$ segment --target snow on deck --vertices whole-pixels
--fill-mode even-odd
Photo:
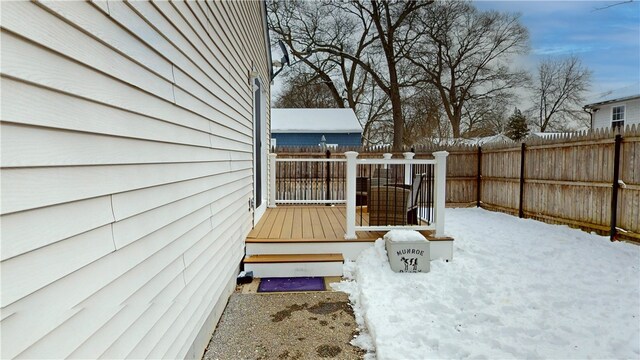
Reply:
[[[354,339],[354,344],[376,352],[367,356],[382,359],[469,358],[640,358],[640,247],[624,243],[611,243],[608,238],[587,233],[564,226],[552,225],[479,209],[446,209],[446,232],[455,238],[453,262],[431,261],[431,272],[423,274],[393,273],[388,265],[383,240],[378,240],[375,246],[362,253],[358,260],[345,265],[345,276],[355,279],[337,284],[338,289],[349,293],[358,321],[370,331]]]

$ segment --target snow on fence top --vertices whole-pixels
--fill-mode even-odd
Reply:
[[[353,110],[349,108],[334,108],[328,109],[301,108],[297,109],[271,109],[271,131],[275,133],[312,133],[316,132],[329,133],[362,133],[362,128]]]

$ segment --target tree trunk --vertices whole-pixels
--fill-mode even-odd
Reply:
[[[386,51],[386,55],[390,78],[390,82],[388,92],[392,108],[394,134],[393,139],[393,151],[398,152],[402,151],[403,143],[404,121],[402,111],[402,102],[400,92],[400,88],[398,85],[398,78],[395,59],[394,61],[393,44],[388,44]]]
[[[460,128],[462,113],[461,109],[456,108],[453,113],[451,119],[450,117],[450,121],[452,128],[453,138],[460,138],[461,133],[460,132]]]
[[[403,143],[403,137],[404,125],[402,113],[401,103],[401,99],[398,87],[396,86],[392,86],[390,97],[392,107],[394,135],[393,138],[393,151],[399,152],[402,151]]]

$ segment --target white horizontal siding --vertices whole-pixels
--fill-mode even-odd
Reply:
[[[30,211],[20,212],[8,215],[2,217],[2,237],[6,239],[20,239],[20,241],[1,241],[1,260],[5,260],[65,239],[112,223],[114,218],[111,206],[111,200],[109,196],[104,196],[60,205],[41,208]]]
[[[110,224],[51,245],[1,262],[0,267],[2,274],[2,285],[1,306],[4,307],[66,275],[115,250]]]
[[[138,114],[115,107],[101,104],[82,98],[6,78],[0,79],[2,94],[2,112],[3,120],[8,122],[83,132],[113,135],[115,136],[200,146],[211,146],[210,135],[206,127],[202,130],[190,128],[180,121],[180,117],[166,119],[164,122],[149,116]],[[38,106],[34,107],[35,102]]]
[[[1,145],[1,256],[1,358],[47,358],[200,357],[230,291],[244,247],[243,241],[253,222],[248,200],[253,196],[253,107],[250,74],[257,72],[265,84],[270,83],[261,3],[255,2],[233,6],[208,3],[130,2],[111,1],[75,2],[46,1],[42,2],[2,2],[2,63],[0,82],[2,92]]]
[[[2,212],[7,213],[79,200],[94,197],[202,177],[231,172],[231,166],[229,161],[208,163],[204,162],[191,164],[185,163],[93,166],[71,167],[12,168],[4,169],[2,177]]]
[[[121,220],[129,217],[173,202],[217,187],[232,182],[242,182],[246,186],[251,186],[250,174],[248,170],[243,172],[235,172],[226,176],[210,176],[148,188],[113,195],[113,212],[116,220]]]
[[[173,101],[171,79],[171,64],[165,60],[162,66],[158,66],[158,72],[165,76],[163,78],[145,68],[88,35],[75,29],[72,25],[64,21],[42,8],[33,6],[26,2],[9,2],[3,6],[3,11],[11,12],[12,16],[3,17],[3,27],[8,30],[87,66],[112,76],[169,101]],[[53,6],[60,11],[69,9],[61,13],[77,20],[85,18],[81,15],[93,15],[81,24],[102,24],[108,20],[88,3],[80,2],[74,5],[62,2],[50,2],[48,6]],[[153,59],[152,52],[148,51],[138,57]],[[133,48],[143,49],[134,43]],[[107,34],[108,30],[103,27],[102,32]],[[41,59],[43,63],[47,63],[48,59]],[[40,26],[32,26],[35,22]],[[30,21],[23,21],[28,17]]]
[[[3,167],[29,167],[52,166],[89,165],[170,163],[205,162],[211,162],[230,161],[229,151],[235,148],[239,151],[246,151],[248,144],[217,138],[212,138],[218,148],[161,143],[154,141],[131,139],[102,135],[62,131],[55,129],[37,128],[29,126],[19,126],[6,124],[3,128],[1,139],[3,143],[3,156],[1,161]]]
[[[612,107],[624,105],[625,107],[625,117],[624,124],[627,125],[640,124],[640,99],[635,99],[631,100],[608,104],[598,107],[598,109],[594,115],[594,121],[593,128],[610,128],[612,125]]]

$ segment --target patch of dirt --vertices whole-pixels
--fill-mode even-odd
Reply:
[[[285,360],[285,359],[290,360],[298,360],[302,358],[302,353],[299,351],[297,351],[293,354],[289,354],[291,353],[287,350],[284,351],[284,352],[279,355],[278,354],[278,359]]]
[[[290,306],[286,307],[286,309],[280,311],[275,314],[271,315],[272,317],[272,321],[275,322],[279,322],[291,317],[292,313],[296,311],[300,311],[306,309],[307,309],[308,305],[307,303],[303,303],[302,305],[294,304]]]
[[[320,302],[307,309],[310,312],[314,314],[324,315],[333,313],[337,312],[341,310],[344,312],[349,313],[350,309],[348,303],[344,302]]]
[[[325,345],[321,345],[316,348],[316,352],[320,357],[327,358],[331,358],[335,357],[342,352],[342,350],[339,346],[335,346],[324,344]]]

